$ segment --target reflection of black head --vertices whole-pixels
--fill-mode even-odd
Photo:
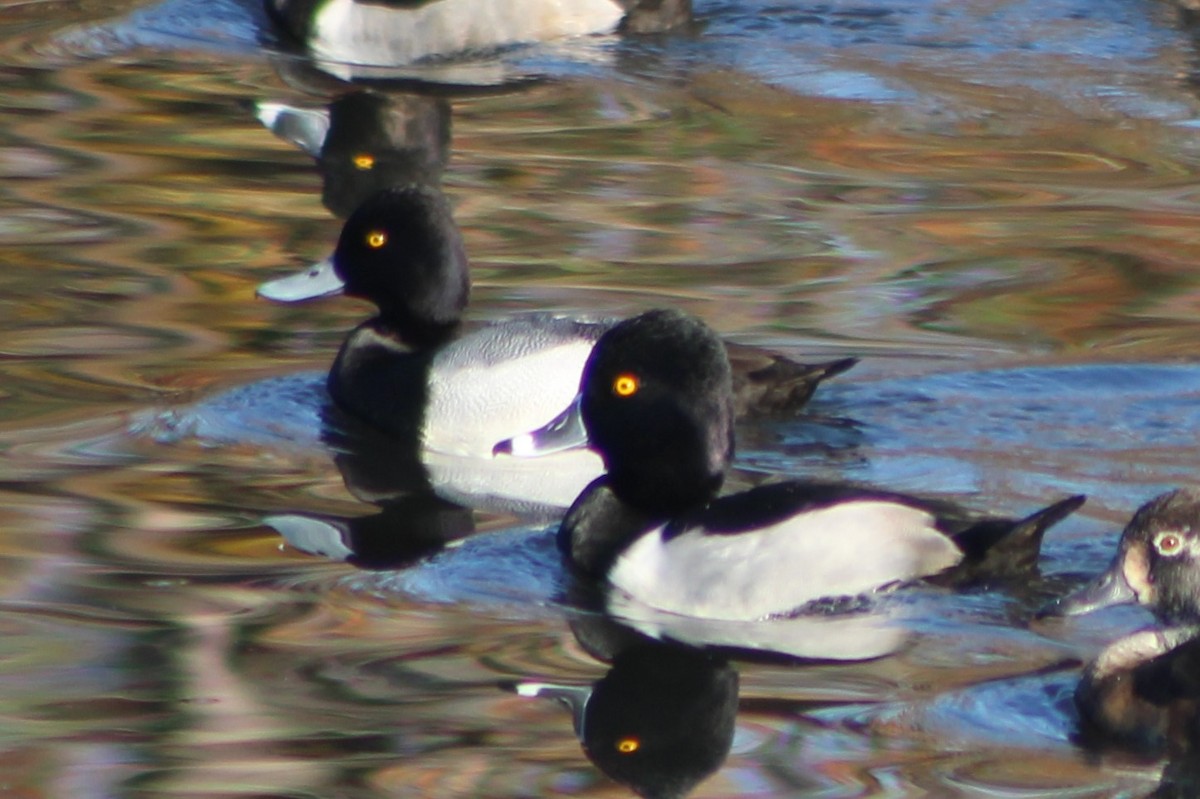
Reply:
[[[413,494],[388,505],[379,513],[367,516],[347,518],[305,514],[273,514],[264,518],[264,523],[276,530],[292,547],[304,552],[346,562],[367,570],[392,570],[406,567],[438,552],[450,543],[475,532],[471,511],[430,494]]]
[[[323,409],[322,428],[322,439],[336,454],[335,461],[341,473],[346,487],[353,496],[363,502],[382,505],[394,498],[416,493],[427,493],[432,491],[427,472],[421,460],[419,438],[415,435],[406,437],[383,435],[377,430],[331,404]]]
[[[323,202],[336,217],[345,218],[368,196],[390,186],[410,183],[438,185],[447,160],[450,137],[451,112],[448,103],[442,98],[412,95],[387,95],[375,92],[357,91],[338,98],[329,107],[329,128],[318,158],[318,165],[324,179]]]
[[[350,551],[344,558],[361,568],[380,569],[399,568],[438,551],[448,543],[471,534],[476,530],[472,510],[436,496],[430,484],[415,441],[385,435],[330,406],[326,411],[323,420],[323,440],[336,451],[335,460],[348,491],[360,501],[380,505],[381,513],[347,520],[338,524],[341,549]]]
[[[394,569],[404,567],[439,551],[451,542],[471,534],[475,531],[473,516],[470,510],[442,499],[431,493],[420,493],[393,500],[377,514],[349,520],[344,543],[354,554],[346,559],[362,569]]]
[[[609,673],[596,683],[586,707],[581,736],[585,753],[601,771],[645,797],[682,797],[722,765],[731,747],[738,699],[738,675],[725,661],[695,650],[660,643],[635,647],[617,656]]]

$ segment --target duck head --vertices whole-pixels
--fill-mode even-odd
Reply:
[[[468,299],[470,283],[465,247],[445,196],[434,187],[422,183],[384,189],[368,197],[345,221],[333,256],[293,276],[265,283],[259,289],[260,296],[277,301],[292,302],[340,293],[368,300],[379,307],[382,319],[409,339],[438,339],[457,326]]]
[[[719,489],[734,453],[731,371],[722,341],[702,321],[678,311],[656,309],[620,323],[600,337],[585,366],[581,382],[580,410],[591,445],[605,461],[608,485],[620,500],[645,514],[670,516],[707,502]]]
[[[1055,615],[1072,615],[1086,613],[1111,605],[1137,603],[1150,609],[1160,620],[1169,624],[1200,624],[1200,489],[1186,488],[1160,495],[1139,508],[1122,533],[1117,554],[1109,568],[1094,581],[1079,591],[1060,600],[1046,610]]]

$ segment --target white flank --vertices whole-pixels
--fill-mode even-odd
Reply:
[[[856,500],[796,515],[779,523],[742,534],[704,534],[702,530],[689,530],[664,543],[660,529],[641,537],[620,555],[609,576],[612,583],[643,603],[672,613],[716,619],[753,620],[788,612],[821,598],[863,594],[894,582],[914,579],[946,569],[962,560],[957,546],[934,528],[934,518],[927,512],[902,504],[876,500]]]
[[[319,57],[353,64],[402,65],[431,56],[445,56],[472,50],[485,50],[507,45],[613,31],[624,13],[613,0],[439,0],[411,9],[389,8],[385,6],[358,3],[353,0],[331,0],[315,18],[310,48]]]
[[[430,380],[430,395],[426,413],[424,445],[429,449],[453,454],[491,457],[495,444],[543,426],[570,404],[578,391],[582,369],[592,348],[592,342],[578,339],[497,360],[473,364],[461,363],[454,368],[443,368],[445,362],[436,360]],[[473,346],[473,336],[467,336],[455,342],[454,349],[460,354]]]

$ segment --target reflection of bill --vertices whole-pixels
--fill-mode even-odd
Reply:
[[[396,569],[411,565],[439,551],[452,542],[473,534],[475,529],[472,511],[445,501],[430,493],[415,493],[389,503],[377,513],[353,518],[342,518],[309,514],[276,514],[265,516],[262,522],[280,534],[289,545],[300,551],[338,561],[345,561],[363,569]]]

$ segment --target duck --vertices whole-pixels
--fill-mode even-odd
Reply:
[[[568,510],[556,534],[556,543],[570,569],[580,578],[602,583],[609,595],[672,614],[713,620],[754,621],[794,618],[798,614],[827,611],[845,600],[923,579],[951,587],[985,584],[1034,570],[1044,531],[1084,504],[1083,495],[1068,497],[1021,519],[978,514],[951,502],[917,497],[870,486],[798,480],[764,484],[739,493],[718,496],[735,451],[732,371],[721,340],[702,320],[676,310],[653,310],[619,323],[604,333],[588,356],[577,404],[591,445],[604,462],[605,473],[588,485]]]
[[[304,46],[314,58],[324,61],[377,66],[402,66],[425,60],[451,58],[472,53],[484,53],[511,46],[615,31],[640,34],[659,33],[684,25],[691,19],[691,0],[458,0],[265,0],[266,11],[285,35]]]
[[[502,454],[496,447],[565,414],[578,392],[583,365],[594,344],[614,320],[540,313],[525,314],[467,330],[462,320],[471,287],[467,255],[447,197],[435,186],[418,183],[386,188],[370,196],[346,219],[332,256],[298,273],[262,284],[258,295],[275,301],[290,302],[342,293],[374,302],[380,313],[356,327],[345,339],[330,370],[326,386],[336,407],[376,429],[436,452],[493,458]],[[854,357],[804,365],[767,350],[730,344],[740,362],[740,403],[746,415],[790,413],[803,406],[821,381],[855,365]],[[556,450],[581,449],[587,442],[581,429],[560,430]]]
[[[1084,668],[1073,698],[1080,717],[1080,738],[1085,745],[1100,748],[1118,748],[1150,755],[1195,753],[1200,742],[1200,487],[1184,487],[1156,496],[1138,508],[1122,531],[1115,556],[1109,567],[1080,590],[1061,598],[1044,610],[1042,616],[1068,616],[1094,612],[1114,605],[1133,604],[1149,609],[1160,625],[1137,631],[1110,644]]]

